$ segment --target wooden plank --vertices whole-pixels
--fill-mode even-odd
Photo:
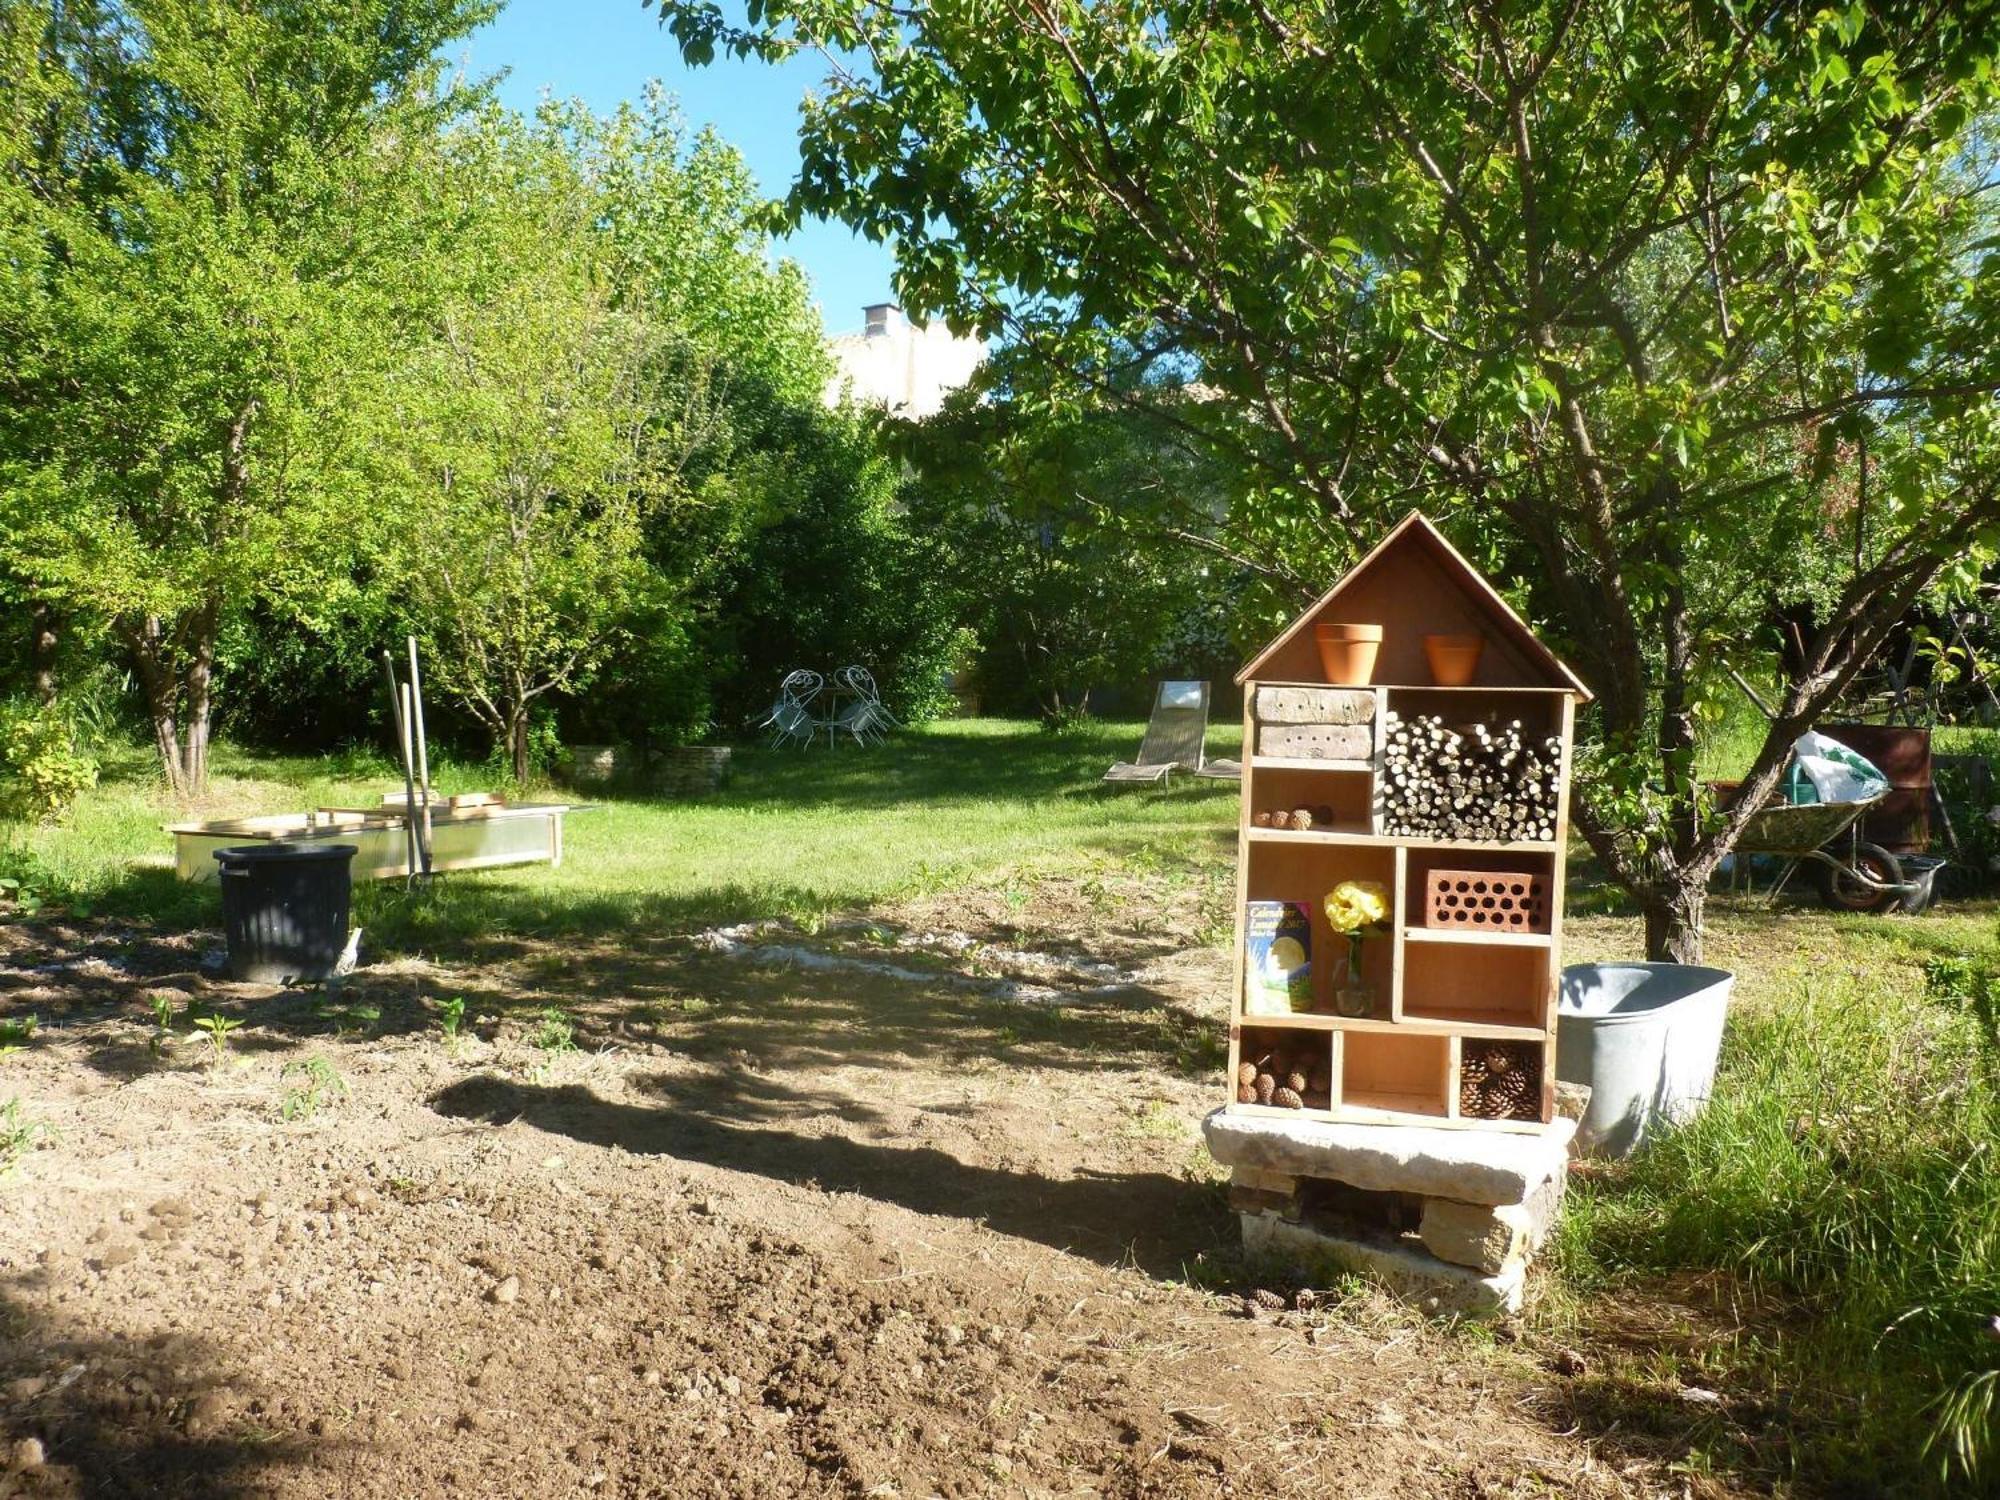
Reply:
[[[1253,768],[1262,769],[1338,772],[1352,774],[1371,774],[1375,764],[1370,760],[1341,760],[1255,755],[1248,762]]]
[[[1502,931],[1483,929],[1411,926],[1404,929],[1402,934],[1406,941],[1416,943],[1506,947],[1551,947],[1554,941],[1553,934]]]
[[[1472,1019],[1448,1019],[1406,1014],[1393,1020],[1338,1017],[1314,1017],[1329,1021],[1331,1030],[1346,1032],[1384,1032],[1403,1035],[1469,1036],[1497,1040],[1541,1040],[1545,1033],[1540,1026],[1517,1026]]]
[[[1403,1013],[1405,952],[1403,915],[1408,895],[1407,849],[1398,845],[1393,851],[1391,899],[1391,947],[1388,1009],[1390,1020],[1400,1019]]]
[[[1242,716],[1245,754],[1239,789],[1238,852],[1235,888],[1236,892],[1234,954],[1229,1011],[1231,1018],[1226,1080],[1226,1101],[1236,1099],[1237,1075],[1241,1060],[1241,1023],[1244,1018],[1247,974],[1247,900],[1251,851],[1247,836],[1250,830],[1255,782],[1255,768],[1248,752],[1254,747],[1255,726],[1252,710],[1254,687],[1244,693]]]
[[[1373,833],[1360,826],[1347,823],[1337,823],[1303,832],[1253,827],[1247,831],[1247,837],[1253,842],[1315,842],[1328,844],[1386,848],[1459,850],[1549,854],[1561,846],[1552,841],[1514,841],[1502,842],[1393,836]]]

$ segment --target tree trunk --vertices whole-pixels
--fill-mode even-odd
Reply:
[[[167,658],[163,628],[158,616],[148,616],[125,632],[144,696],[163,775],[170,793],[177,799],[186,795],[187,789],[179,732],[175,675]]]
[[[213,672],[220,607],[214,600],[203,606],[187,624],[192,639],[186,643],[186,657],[172,645],[162,620],[150,615],[123,630],[144,695],[163,774],[170,794],[179,799],[198,795],[206,789],[213,695]]]
[[[526,787],[530,775],[530,755],[529,714],[525,703],[509,702],[505,742],[517,787]]]
[[[1701,962],[1703,950],[1703,926],[1706,895],[1705,882],[1674,876],[1644,893],[1644,910],[1646,930],[1646,957],[1651,961],[1693,964]]]
[[[56,660],[59,641],[57,620],[54,609],[44,601],[37,600],[30,607],[29,632],[29,658],[31,689],[37,701],[45,707],[53,707],[57,697]]]
[[[213,698],[213,673],[217,628],[220,612],[219,604],[211,599],[198,613],[193,623],[195,638],[190,661],[185,673],[186,733],[184,771],[188,793],[198,794],[206,790]]]

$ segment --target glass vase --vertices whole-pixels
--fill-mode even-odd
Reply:
[[[1376,997],[1374,988],[1363,976],[1361,957],[1361,942],[1351,939],[1349,953],[1335,989],[1335,1007],[1338,1014],[1348,1019],[1372,1019],[1376,1013]]]

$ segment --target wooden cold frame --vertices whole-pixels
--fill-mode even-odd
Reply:
[[[1395,536],[1412,535],[1421,545],[1383,546],[1246,668],[1235,951],[1229,1054],[1230,1109],[1247,1113],[1377,1123],[1525,1132],[1543,1130],[1554,1116],[1555,1034],[1575,709],[1586,696],[1577,682],[1527,631],[1484,582],[1429,527],[1404,525]],[[1384,835],[1377,795],[1382,717],[1391,706],[1401,713],[1435,713],[1456,722],[1517,718],[1534,733],[1561,739],[1554,839],[1504,844]],[[1309,624],[1319,619],[1384,626],[1375,684],[1375,754],[1368,760],[1311,762],[1257,756],[1254,705],[1259,686],[1321,686]],[[1304,901],[1312,912],[1314,989],[1311,1012],[1277,1017],[1246,1014],[1245,904],[1265,898]],[[1422,924],[1424,881],[1437,868],[1536,872],[1548,882],[1547,931],[1499,932],[1429,929]],[[1246,1031],[1254,1041],[1266,1033],[1321,1033],[1331,1051],[1332,1092],[1327,1109],[1304,1111],[1233,1102]],[[1377,1015],[1359,1020],[1335,1014],[1331,979],[1343,942],[1327,928],[1320,903],[1326,892],[1343,879],[1375,879],[1391,891],[1391,931],[1366,943],[1364,971],[1378,993]],[[1541,1082],[1538,1120],[1497,1120],[1460,1117],[1459,1067],[1467,1038],[1539,1046]],[[1420,635],[1468,630],[1487,637],[1478,682],[1463,689],[1430,685]],[[1305,831],[1255,827],[1254,812],[1326,805],[1334,819]]]

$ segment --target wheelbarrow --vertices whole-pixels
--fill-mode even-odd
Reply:
[[[1894,854],[1859,837],[1857,825],[1888,793],[1855,802],[1793,804],[1774,801],[1754,813],[1734,845],[1738,856],[1768,855],[1786,861],[1767,898],[1773,904],[1801,865],[1811,864],[1823,904],[1838,910],[1867,911],[1881,907],[1889,898],[1906,896],[1917,888],[1906,880],[1902,864]]]

